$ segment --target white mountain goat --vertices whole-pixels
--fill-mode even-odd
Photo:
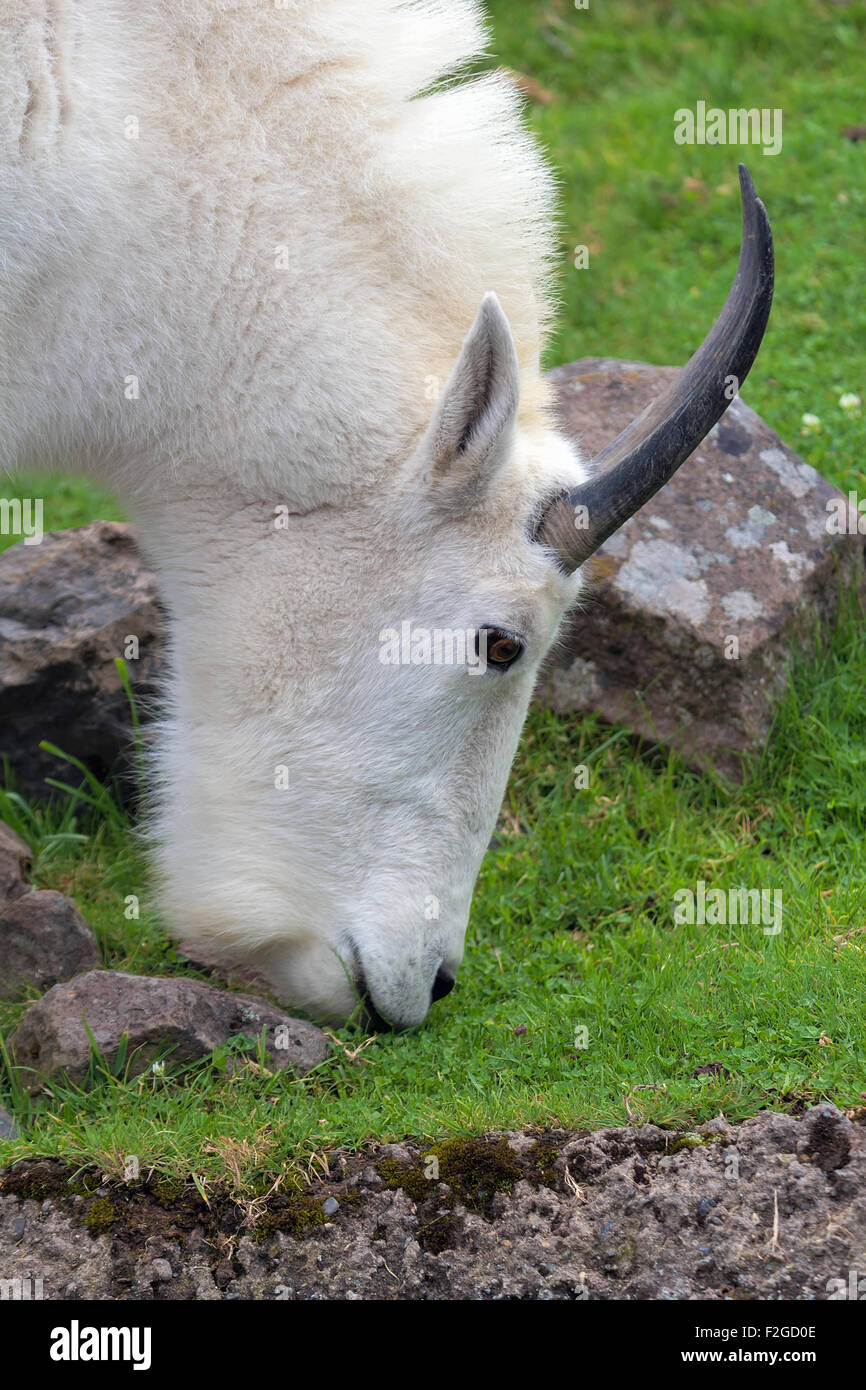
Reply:
[[[721,414],[756,354],[772,298],[772,249],[766,217],[743,170],[744,239],[736,281],[718,323],[669,393],[587,466],[555,428],[538,357],[551,315],[552,183],[503,74],[444,85],[442,79],[485,51],[480,4],[469,0],[0,0],[0,451],[7,466],[84,469],[122,496],[162,582],[170,616],[173,670],[159,742],[156,859],[171,930],[244,955],[267,973],[284,999],[320,1017],[346,1017],[363,997],[369,1021],[414,1026],[455,982],[474,882],[496,818],[539,664],[581,588],[581,562],[667,480]]]

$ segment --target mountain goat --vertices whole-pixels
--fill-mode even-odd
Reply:
[[[171,672],[157,751],[155,857],[167,921],[180,937],[209,940],[256,963],[286,1001],[321,1017],[347,1017],[361,996],[371,1021],[411,1027],[455,983],[475,879],[495,821],[540,662],[581,588],[582,561],[671,476],[727,406],[729,378],[744,379],[764,331],[772,292],[772,247],[765,214],[743,169],[744,238],[736,280],[716,326],[667,394],[589,464],[557,430],[539,358],[551,315],[553,184],[503,73],[444,83],[486,48],[478,0],[0,0],[0,452],[7,467],[61,466],[89,473],[123,497],[161,582],[170,614]]]

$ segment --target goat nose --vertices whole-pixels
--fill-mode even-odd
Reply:
[[[435,978],[432,990],[432,1002],[436,1002],[449,994],[454,987],[456,978],[454,974],[444,967],[440,967]]]

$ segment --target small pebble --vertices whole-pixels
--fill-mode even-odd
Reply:
[[[155,1278],[161,1281],[170,1281],[173,1277],[173,1271],[169,1262],[163,1258],[157,1258],[153,1260],[151,1265]]]
[[[18,1217],[13,1220],[12,1225],[12,1238],[15,1243],[19,1242],[23,1237],[26,1225],[26,1217]]]
[[[334,1215],[339,1209],[339,1202],[332,1196],[326,1199],[323,1204],[323,1210],[326,1216]]]

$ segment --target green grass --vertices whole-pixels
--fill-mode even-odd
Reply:
[[[764,1107],[829,1096],[844,1106],[860,1105],[866,1086],[866,1046],[862,1025],[866,890],[863,873],[864,805],[860,794],[866,743],[866,715],[859,678],[866,642],[861,614],[852,604],[842,615],[829,653],[798,658],[769,751],[742,788],[732,789],[584,719],[570,726],[541,709],[531,715],[510,787],[497,848],[484,861],[460,986],[416,1033],[379,1037],[353,1061],[358,1035],[343,1029],[339,1055],[301,1083],[254,1068],[227,1075],[227,1048],[199,1067],[131,1080],[96,1069],[97,1084],[85,1092],[58,1087],[31,1112],[19,1094],[4,1101],[27,1123],[22,1140],[3,1149],[6,1159],[27,1154],[62,1154],[119,1175],[126,1155],[137,1154],[141,1166],[216,1183],[235,1160],[245,1185],[335,1146],[413,1134],[429,1136],[532,1125],[577,1127],[624,1123],[630,1114],[684,1127],[723,1111],[734,1121]],[[78,822],[69,803],[32,814],[8,797],[0,810],[36,851],[36,882],[68,892],[88,915],[108,966],[145,973],[173,973],[183,969],[148,904],[146,867],[122,818],[90,811]],[[672,895],[702,877],[711,886],[779,889],[783,896],[783,931],[767,936],[759,926],[676,926]],[[22,1002],[0,1009],[0,1031],[8,1032],[27,1006]],[[570,769],[589,762],[590,787],[575,791]],[[128,893],[141,896],[141,920],[127,921],[123,910]],[[721,1062],[728,1076],[695,1076],[698,1067]]]
[[[229,1047],[193,1069],[131,1080],[97,1065],[88,1091],[61,1088],[30,1109],[21,1093],[0,1092],[25,1127],[21,1141],[0,1146],[0,1159],[56,1153],[120,1174],[126,1154],[167,1173],[254,1189],[262,1178],[338,1145],[536,1125],[588,1127],[642,1118],[688,1127],[723,1110],[734,1121],[763,1107],[828,1097],[849,1108],[866,1099],[863,990],[866,943],[866,704],[866,629],[856,603],[845,602],[829,647],[816,642],[798,653],[769,747],[740,788],[694,772],[592,719],[563,721],[540,709],[530,716],[510,784],[498,842],[482,866],[459,985],[416,1033],[379,1037],[353,1059],[359,1036],[344,1029],[337,1057],[301,1082],[254,1067],[228,1072]],[[739,240],[735,165],[743,150],[673,145],[673,111],[696,103],[783,107],[784,147],[777,159],[744,152],[777,233],[778,291],[768,336],[745,395],[773,426],[840,487],[864,490],[862,417],[845,415],[837,403],[843,390],[866,396],[866,303],[861,293],[866,143],[852,144],[839,131],[864,119],[853,98],[860,88],[866,5],[772,1],[599,3],[577,12],[569,0],[492,0],[499,60],[540,82],[554,98],[530,112],[563,177],[562,320],[550,363],[589,354],[681,363],[700,340],[726,294]],[[183,970],[150,904],[144,857],[124,816],[64,797],[53,806],[32,806],[7,795],[0,812],[35,848],[37,883],[67,891],[91,923],[108,966],[148,974]],[[783,894],[783,931],[676,924],[672,896],[701,879],[714,887],[766,888]],[[42,484],[47,527],[118,514],[82,483]],[[0,1005],[0,1033],[8,1034],[27,1004]],[[571,248],[590,245],[590,269],[571,269]],[[592,768],[588,789],[575,790],[571,769],[584,762]],[[123,915],[130,893],[141,898],[140,921]],[[800,433],[807,410],[822,419],[818,433]],[[727,1075],[694,1075],[709,1063],[721,1063]]]
[[[846,140],[842,129],[864,123],[859,97],[866,37],[866,4],[776,0],[617,0],[576,11],[571,0],[490,0],[500,60],[542,84],[554,100],[532,106],[532,122],[560,172],[562,184],[562,313],[550,363],[598,355],[680,364],[696,349],[724,300],[736,262],[740,223],[737,164],[743,158],[770,213],[776,241],[777,289],[769,329],[743,396],[775,429],[838,486],[864,488],[863,417],[850,419],[838,407],[840,393],[855,392],[866,400],[866,299],[860,291],[863,230],[866,219],[866,143]],[[783,147],[778,156],[765,156],[757,147],[677,146],[673,141],[674,112],[700,100],[709,106],[783,109]],[[805,438],[801,434],[804,411],[819,416],[823,429]],[[573,269],[573,247],[590,247],[589,269]]]

